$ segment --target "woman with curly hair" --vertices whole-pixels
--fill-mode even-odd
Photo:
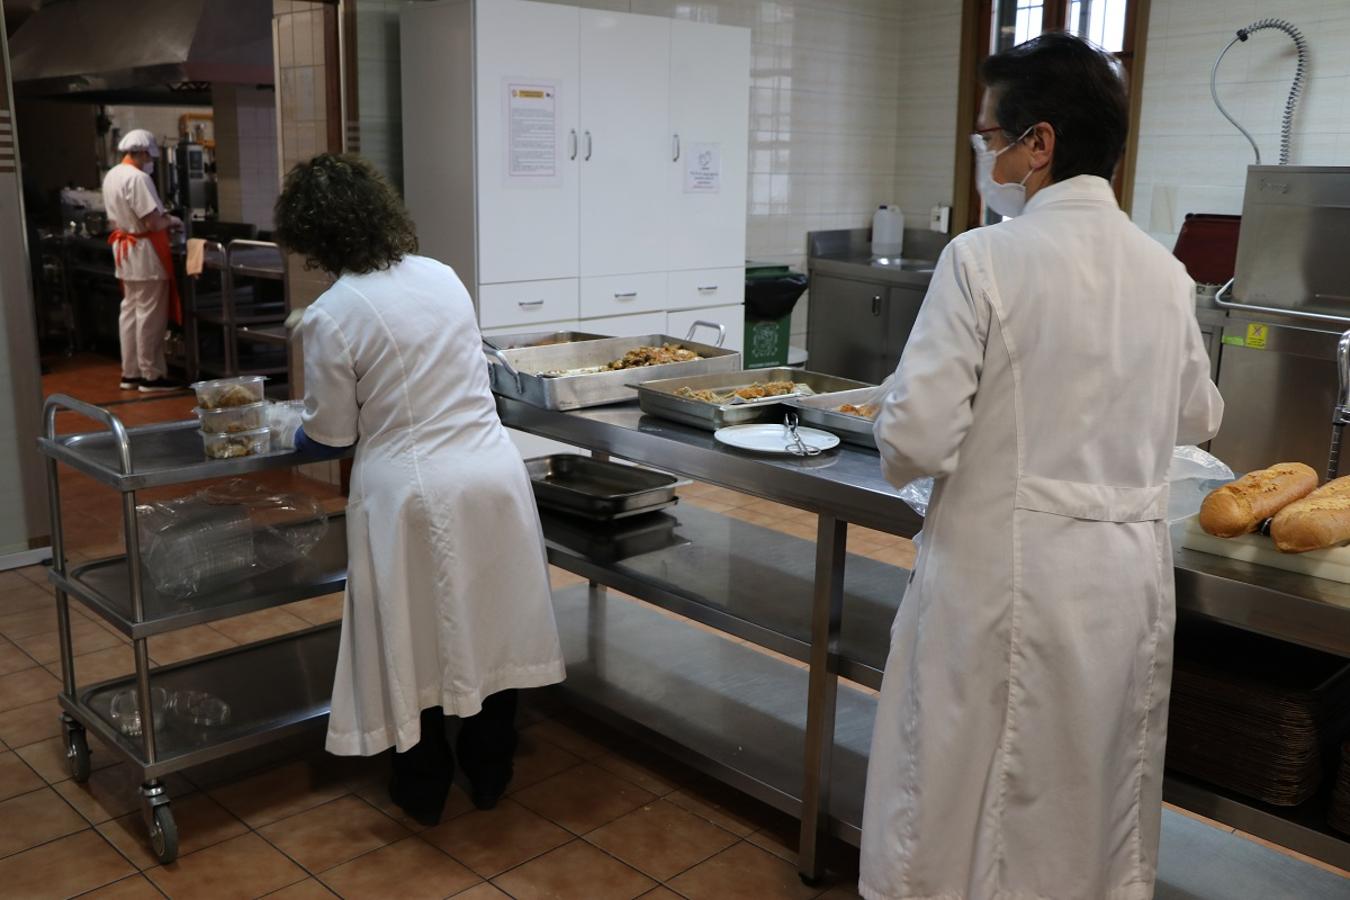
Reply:
[[[394,190],[363,159],[325,154],[293,168],[276,205],[276,234],[281,245],[337,279],[305,312],[302,322],[306,410],[296,446],[321,454],[326,448],[356,447],[347,514],[348,579],[327,749],[339,755],[371,755],[395,747],[391,796],[409,815],[426,824],[438,822],[451,785],[455,755],[469,782],[475,806],[491,809],[510,781],[515,743],[516,690],[562,681],[564,666],[553,615],[542,535],[528,475],[496,414],[470,296],[451,268],[417,254],[415,229]],[[445,715],[463,719],[454,752],[447,741]]]

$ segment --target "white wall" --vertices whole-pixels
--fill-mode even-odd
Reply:
[[[907,228],[925,227],[932,206],[954,204],[956,118],[959,99],[959,74],[961,23],[961,3],[956,0],[900,0],[900,62],[894,199],[904,211]]]
[[[221,219],[256,224],[262,231],[273,228],[273,207],[279,191],[275,91],[247,86],[217,85],[213,92],[218,195]]]
[[[1153,0],[1148,39],[1133,210],[1134,221],[1170,248],[1186,212],[1240,213],[1247,166],[1255,161],[1250,145],[1218,112],[1209,95],[1209,73],[1215,59],[1238,29],[1266,16],[1288,19],[1308,38],[1310,50],[1309,83],[1294,120],[1291,163],[1298,165],[1350,165],[1350,1],[1336,0]],[[1294,69],[1293,43],[1282,33],[1265,29],[1229,51],[1220,70],[1219,93],[1227,108],[1256,138],[1265,164],[1278,162],[1278,129]]]
[[[396,185],[402,185],[401,77],[400,72],[398,10],[405,0],[359,0],[356,15],[357,86],[358,150]]]

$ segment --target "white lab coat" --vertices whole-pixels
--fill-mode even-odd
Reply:
[[[945,250],[875,427],[887,479],[898,486],[925,475],[937,478],[914,573],[896,618],[870,758],[862,842],[861,891],[866,900],[1013,898],[1151,898],[1160,830],[1162,777],[1175,618],[1166,477],[1174,444],[1201,442],[1216,433],[1223,412],[1194,317],[1193,285],[1180,264],[1121,213],[1106,180],[1082,175],[1043,189],[1018,219],[961,235]]]
[[[439,704],[447,715],[473,716],[487,696],[504,689],[537,687],[563,680],[564,665],[554,619],[542,534],[528,474],[497,416],[471,300],[453,270],[429,258],[410,256],[385,271],[343,276],[307,310],[302,323],[306,400],[303,427],[310,438],[332,446],[357,444],[347,511],[348,579],[327,749],[339,755],[371,755],[392,746],[405,751],[419,740],[419,711]]]

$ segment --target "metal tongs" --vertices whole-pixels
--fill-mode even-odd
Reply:
[[[1350,331],[1345,331],[1340,338],[1337,352],[1338,374],[1338,389],[1337,402],[1332,419],[1332,433],[1327,472],[1327,480],[1333,480],[1338,476],[1342,437],[1345,426],[1350,423]]]
[[[787,412],[784,422],[784,428],[790,440],[785,446],[785,450],[794,455],[805,457],[818,456],[822,451],[819,447],[812,446],[804,442],[798,431],[799,418],[796,412]]]

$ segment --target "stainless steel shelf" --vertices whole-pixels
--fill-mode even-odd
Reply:
[[[616,597],[601,597],[593,602],[585,586],[554,592],[554,604],[569,677],[558,690],[580,708],[786,813],[800,816],[808,671]],[[866,768],[876,701],[862,692],[845,687],[839,692],[832,771],[831,832],[856,845],[860,831]]]
[[[294,467],[307,461],[292,451],[225,460],[205,459],[196,421],[189,420],[177,422],[127,429],[131,449],[132,469],[130,474],[123,474],[120,465],[116,438],[111,431],[97,431],[39,439],[39,449],[46,455],[122,492]]]
[[[62,693],[58,698],[67,713],[142,770],[144,779],[153,779],[261,745],[306,728],[328,714],[338,649],[339,625],[334,623],[154,670],[150,676],[152,686],[170,692],[185,690],[210,692],[231,706],[230,722],[210,729],[183,724],[166,712],[162,725],[156,729],[157,757],[153,763],[146,758],[139,739],[125,737],[110,718],[109,709],[113,696],[136,685],[134,675],[81,689],[74,701]]]
[[[52,569],[48,573],[49,581],[89,607],[129,638],[136,639],[344,590],[346,581],[347,556],[345,514],[331,515],[324,537],[305,558],[283,567],[263,571],[247,579],[207,589],[188,598],[180,600],[157,593],[148,578],[143,580],[144,621],[135,621],[132,611],[128,565],[125,557],[110,558],[75,567],[64,577]],[[278,541],[278,537],[264,534],[256,540]]]
[[[559,540],[569,522],[555,515],[542,517],[551,564],[803,662],[809,660],[815,543],[696,507],[684,506],[662,515],[674,520],[673,545],[616,562],[591,557]],[[879,689],[889,647],[890,626],[905,591],[908,570],[851,554],[845,564],[843,617],[838,649],[840,676]]]

